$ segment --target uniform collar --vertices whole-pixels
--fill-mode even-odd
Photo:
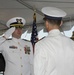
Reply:
[[[16,42],[20,42],[20,39],[14,38],[13,36],[12,40]]]
[[[49,30],[48,36],[56,36],[60,34],[61,33],[59,29],[54,29],[50,31]]]

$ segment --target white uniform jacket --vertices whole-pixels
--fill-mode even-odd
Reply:
[[[4,42],[0,41],[3,43],[0,43],[0,51],[3,55],[6,63],[5,70],[5,71],[4,75],[32,75],[33,71],[32,73],[33,69],[32,70],[33,66],[32,68],[33,64],[33,55],[32,46],[30,42],[26,41],[20,39],[12,38],[12,40],[7,40],[5,41],[4,39]]]
[[[51,30],[46,38],[45,38],[37,43],[36,43],[35,47],[34,62],[34,75],[74,75],[74,41],[73,41],[67,37],[61,34],[61,32],[57,29],[53,29],[55,30]]]

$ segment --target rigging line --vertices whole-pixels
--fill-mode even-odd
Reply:
[[[36,8],[34,10],[34,7],[30,5],[23,0],[15,0],[27,7],[33,11],[36,10],[36,14],[37,13],[41,15],[44,16],[43,13]],[[52,0],[52,2],[53,2],[53,1]],[[73,2],[72,1],[72,3],[73,3]]]
[[[22,0],[15,0],[17,1],[30,9],[34,11],[35,10],[37,11],[35,12],[43,16],[43,13],[36,8],[34,9],[35,8],[24,1]]]
[[[32,0],[26,0],[24,1],[36,2],[45,2],[56,3],[72,3],[73,5],[74,2],[68,1],[41,1],[43,0],[40,1],[36,0],[38,1]]]

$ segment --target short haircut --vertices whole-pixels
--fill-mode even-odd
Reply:
[[[55,25],[60,26],[62,20],[58,20],[54,19],[56,20],[50,19],[45,19],[45,21],[47,21],[52,24],[54,25],[57,24]]]

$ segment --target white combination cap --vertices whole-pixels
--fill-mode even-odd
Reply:
[[[10,28],[11,27],[15,27],[19,26],[23,27],[25,25],[26,21],[24,18],[20,17],[16,17],[9,19],[6,24],[8,28],[9,27]]]
[[[45,16],[45,18],[52,19],[61,19],[61,18],[66,16],[67,15],[66,12],[58,8],[52,7],[43,7],[45,8],[42,8],[41,12],[42,10],[42,12]]]

